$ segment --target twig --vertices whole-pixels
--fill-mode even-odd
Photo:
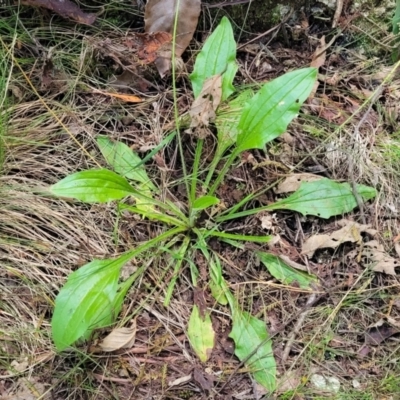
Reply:
[[[343,8],[343,5],[344,1],[342,0],[337,0],[336,3],[336,8],[335,13],[333,17],[332,24],[332,28],[336,28],[338,24],[338,22],[341,16]]]

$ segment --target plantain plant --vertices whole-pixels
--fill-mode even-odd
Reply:
[[[157,188],[147,175],[144,162],[123,142],[113,142],[103,135],[96,139],[101,152],[111,169],[101,169],[81,171],[66,177],[50,188],[52,195],[73,198],[86,203],[103,203],[115,201],[117,209],[134,213],[164,226],[163,233],[113,259],[95,260],[81,267],[70,275],[56,298],[52,324],[52,336],[57,349],[61,351],[75,344],[77,340],[90,337],[94,329],[113,324],[121,309],[126,294],[132,284],[146,270],[144,265],[126,280],[121,282],[120,273],[124,264],[150,249],[160,248],[176,255],[170,265],[174,273],[165,294],[164,306],[168,307],[176,281],[182,268],[189,265],[193,287],[198,286],[198,271],[194,261],[198,252],[206,259],[209,269],[209,289],[216,302],[230,309],[232,321],[231,337],[235,343],[235,354],[250,370],[255,380],[272,393],[276,387],[276,365],[269,336],[265,323],[240,307],[224,278],[222,264],[218,254],[209,246],[210,238],[220,240],[232,246],[240,246],[244,241],[261,244],[255,255],[273,276],[285,284],[296,283],[306,290],[318,283],[317,277],[294,269],[278,257],[260,250],[270,240],[271,236],[254,236],[224,232],[224,222],[261,212],[277,210],[293,210],[305,215],[313,215],[324,219],[350,211],[358,206],[352,187],[346,183],[340,183],[327,179],[303,183],[297,191],[288,197],[263,207],[250,208],[249,204],[256,196],[256,192],[229,208],[218,207],[220,201],[216,194],[227,173],[245,150],[260,149],[283,133],[309,95],[315,83],[317,72],[315,68],[306,68],[293,71],[265,84],[255,94],[251,89],[237,93],[232,83],[237,70],[235,42],[230,22],[225,17],[206,42],[198,55],[190,78],[195,100],[212,102],[219,96],[220,105],[214,104],[216,109],[217,147],[206,174],[200,171],[204,138],[199,137],[192,167],[185,177],[188,201],[186,213],[169,200],[160,200],[157,196]],[[188,325],[187,333],[190,343],[201,361],[206,362],[213,348],[215,334],[212,326],[211,311],[194,303]],[[364,201],[375,197],[375,189],[358,184],[356,190]],[[167,135],[169,141],[174,137],[180,138],[179,131]]]

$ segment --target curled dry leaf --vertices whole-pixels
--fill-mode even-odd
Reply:
[[[302,254],[306,254],[310,258],[312,257],[317,249],[324,248],[336,248],[345,242],[352,242],[354,243],[362,241],[360,234],[364,232],[372,236],[374,236],[377,232],[368,224],[364,225],[344,219],[337,222],[343,228],[328,234],[321,234],[312,236],[305,241],[302,247]]]
[[[400,266],[400,262],[396,259],[387,254],[384,249],[383,245],[376,240],[372,240],[364,244],[362,256],[365,257],[373,263],[374,263],[373,270],[376,272],[380,272],[385,273],[391,275],[396,275],[395,268]]]
[[[201,8],[201,0],[149,0],[146,5],[145,12],[145,30],[147,33],[162,32],[166,32],[173,35],[174,31],[175,16],[178,12],[178,17],[175,42],[175,56],[180,57],[190,43],[196,28]],[[172,51],[170,46],[169,50],[165,48],[161,55],[160,52],[155,62],[156,66],[162,78],[171,68]],[[179,3],[179,9],[176,8]]]
[[[189,112],[191,119],[191,128],[203,128],[208,126],[210,121],[214,120],[216,115],[215,112],[221,101],[222,95],[222,76],[219,74],[209,78],[205,82],[201,92],[197,98],[195,99]]]
[[[136,320],[134,320],[131,327],[127,328],[116,328],[107,336],[103,340],[99,345],[102,351],[106,352],[110,352],[125,348],[129,348],[132,347],[135,341],[136,333]]]
[[[97,18],[96,14],[83,12],[76,4],[69,0],[23,0],[21,3],[25,5],[41,7],[46,8],[64,17],[70,18],[81,24],[92,25]]]
[[[147,64],[156,61],[157,57],[162,54],[163,51],[170,51],[172,40],[172,35],[167,32],[156,32],[154,33],[136,34],[137,39],[139,40],[138,55],[139,59],[143,62]]]

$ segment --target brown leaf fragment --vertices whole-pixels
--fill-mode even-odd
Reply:
[[[53,11],[61,16],[65,18],[70,18],[77,22],[82,24],[91,25],[96,21],[97,15],[92,13],[86,13],[81,10],[76,4],[69,0],[22,0],[21,3],[25,5],[31,6],[42,7]]]
[[[303,181],[304,182],[310,182],[322,179],[321,176],[309,173],[300,173],[298,174],[294,174],[288,177],[282,182],[278,186],[275,193],[280,194],[293,192],[299,189]]]
[[[218,74],[207,79],[204,84],[201,92],[197,98],[195,99],[189,112],[191,119],[191,128],[201,127],[208,127],[210,121],[214,120],[216,115],[215,112],[220,103],[222,96],[222,78],[220,74]]]
[[[116,328],[107,336],[103,340],[99,345],[103,352],[110,352],[125,348],[131,348],[135,342],[136,334],[136,321],[135,319],[130,328],[125,327],[121,328]]]
[[[146,5],[145,12],[145,30],[147,33],[160,32],[166,32],[173,35],[174,31],[175,16],[178,12],[178,18],[176,30],[175,47],[175,56],[179,58],[188,46],[196,29],[201,9],[201,0],[149,0]],[[165,50],[163,54],[159,54],[155,62],[157,68],[162,78],[171,69],[171,63],[172,51]],[[176,8],[179,3],[179,9]]]
[[[312,60],[310,64],[311,67],[320,68],[325,63],[326,59],[326,47],[325,36],[321,36],[320,43],[317,47],[314,54],[313,55]]]
[[[193,378],[195,382],[199,384],[203,391],[210,392],[213,387],[213,377],[205,372],[203,372],[200,368],[196,367],[195,366],[193,373]]]
[[[365,343],[372,345],[379,345],[388,338],[392,336],[397,333],[400,333],[400,330],[381,320],[381,325],[373,327],[367,330],[365,334]]]
[[[137,53],[140,60],[146,64],[151,63],[155,61],[162,51],[169,51],[171,47],[172,39],[172,35],[167,32],[156,32],[152,33],[136,34],[136,35],[139,40],[138,52]]]
[[[324,248],[336,248],[345,242],[359,243],[361,239],[360,233],[365,232],[372,236],[376,235],[376,230],[372,229],[370,224],[365,225],[344,219],[336,223],[343,228],[336,231],[326,234],[313,235],[304,242],[302,248],[302,254],[306,254],[310,258],[312,257],[317,249]]]
[[[372,271],[385,273],[391,275],[396,275],[395,268],[400,266],[400,262],[396,259],[387,254],[384,249],[383,245],[376,240],[372,240],[364,244],[364,248],[362,252],[362,256],[367,258],[371,262],[375,264]]]

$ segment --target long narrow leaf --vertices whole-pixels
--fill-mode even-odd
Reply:
[[[245,361],[245,365],[249,368],[251,373],[257,382],[264,387],[271,393],[276,389],[276,363],[272,349],[272,341],[268,339],[269,336],[264,322],[255,318],[248,313],[240,310],[237,306],[232,311],[233,314],[232,319],[233,324],[231,332],[229,336],[235,341],[235,354],[241,361]]]
[[[95,260],[87,264],[70,275],[67,282],[61,290],[56,299],[54,312],[52,320],[52,333],[54,342],[59,352],[72,344],[78,339],[88,335],[93,329],[111,324],[114,313],[115,299],[117,294],[119,277],[121,268],[126,261],[126,257],[120,257],[116,259]]]
[[[198,97],[207,78],[220,74],[222,75],[222,100],[225,100],[228,96],[234,92],[232,82],[237,70],[236,57],[236,46],[231,25],[227,18],[223,17],[219,25],[207,40],[197,57],[193,72],[190,76],[191,81],[195,98]]]
[[[309,95],[314,85],[317,75],[317,70],[314,68],[306,68],[293,71],[282,76],[264,85],[261,89],[247,104],[242,114],[239,124],[239,134],[237,140],[237,153],[247,150],[257,148],[262,149],[266,143],[274,139],[286,131],[287,126],[298,113],[301,106]]]
[[[51,193],[58,196],[74,198],[89,203],[94,203],[96,202],[103,203],[115,200],[119,200],[136,192],[126,179],[113,172],[106,169],[99,169],[97,170],[90,170],[78,172],[68,176],[57,183],[50,188]]]
[[[97,136],[97,143],[103,156],[111,167],[119,174],[131,180],[134,180],[142,183],[144,188],[155,189],[147,174],[144,166],[140,157],[135,153],[124,143],[117,141],[113,141],[106,136]]]
[[[297,211],[305,215],[313,215],[322,218],[329,218],[336,215],[340,215],[351,211],[358,206],[358,204],[350,184],[346,183],[340,183],[326,178],[320,180],[311,182],[303,182],[298,190],[290,196],[264,208],[270,210],[284,209]],[[360,196],[365,201],[370,200],[376,196],[376,191],[374,188],[362,185],[356,185],[356,189]]]

